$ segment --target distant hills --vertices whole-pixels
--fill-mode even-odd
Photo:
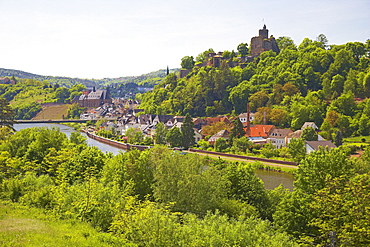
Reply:
[[[44,76],[18,70],[0,68],[0,77],[13,77],[20,79],[33,79],[39,81],[47,81],[52,84],[57,84],[69,87],[76,84],[82,84],[88,87],[97,86],[106,86],[110,85],[113,86],[117,84],[135,83],[135,84],[146,87],[152,87],[160,82],[166,75],[166,71],[165,69],[152,72],[138,76],[134,76],[115,78],[91,79],[71,78],[67,77],[49,76]],[[177,71],[180,69],[171,69],[170,72],[172,73]]]

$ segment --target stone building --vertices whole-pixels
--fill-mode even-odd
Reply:
[[[76,99],[75,102],[80,103],[78,104],[82,107],[98,107],[106,103],[112,103],[112,100],[109,95],[109,90],[95,90],[95,86],[92,91],[89,91],[83,92],[83,94]]]
[[[275,39],[272,35],[268,38],[268,30],[264,24],[263,29],[259,29],[259,36],[253,37],[251,40],[251,50],[250,52],[251,56],[257,56],[264,52],[265,51],[271,50],[277,53],[280,51],[278,47],[277,43]]]

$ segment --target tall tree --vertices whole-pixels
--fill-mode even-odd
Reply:
[[[316,39],[316,41],[322,43],[322,45],[326,48],[328,43],[328,39],[327,38],[324,34],[320,34]]]
[[[337,147],[341,145],[342,145],[343,141],[342,135],[341,131],[338,130],[335,135],[334,142],[334,143]]]
[[[194,128],[194,124],[190,115],[190,114],[187,113],[185,117],[184,121],[181,127],[181,130],[183,138],[183,147],[186,149],[195,144],[195,137]]]
[[[15,113],[14,112],[10,106],[8,101],[6,99],[2,98],[0,98],[0,127],[6,126],[7,127],[11,127],[12,129],[14,122],[15,124],[14,117]]]
[[[234,138],[240,138],[244,136],[245,135],[245,131],[244,131],[242,122],[240,121],[239,116],[232,121],[232,128],[229,137],[231,144]]]
[[[166,140],[171,146],[172,147],[178,147],[182,146],[182,134],[179,128],[175,126],[167,132],[166,136]]]
[[[161,122],[159,122],[156,126],[154,138],[156,144],[165,144],[166,142],[167,127]]]

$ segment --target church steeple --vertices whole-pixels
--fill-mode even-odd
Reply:
[[[166,77],[169,73],[169,67],[167,65],[166,73]]]

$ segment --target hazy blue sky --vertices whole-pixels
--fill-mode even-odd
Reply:
[[[315,40],[320,33],[327,35],[330,44],[342,44],[352,41],[364,42],[370,38],[370,0],[312,0],[306,1],[294,0],[267,0],[263,1],[253,0],[172,0],[168,1],[162,0],[0,0],[0,32],[2,36],[0,43],[0,68],[16,69],[37,74],[86,78],[101,78],[139,75],[160,69],[180,67],[181,58],[185,56],[195,56],[211,47],[216,51],[235,50],[240,43],[249,43],[251,38],[258,35],[258,31],[265,23],[270,33],[277,38],[283,36],[290,36],[298,46],[305,37]]]

